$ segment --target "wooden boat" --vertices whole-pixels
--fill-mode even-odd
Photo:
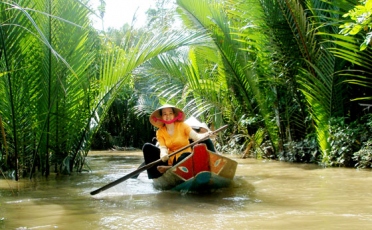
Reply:
[[[193,153],[177,164],[168,170],[160,177],[153,180],[154,188],[162,190],[169,190],[185,192],[210,192],[220,188],[227,187],[229,186],[233,179],[237,168],[237,162],[224,156],[215,153],[208,150],[205,144],[196,144],[193,149]]]
[[[169,169],[159,178],[153,179],[155,188],[165,190],[170,190],[190,192],[206,192],[229,186],[234,177],[237,166],[237,162],[226,157],[207,150],[206,144],[197,144],[201,141],[206,140],[209,136],[214,134],[227,128],[227,124],[214,131],[207,136],[199,140],[184,147],[169,155],[170,156],[178,153],[189,147],[194,146],[193,154],[190,155],[173,167]],[[138,169],[102,187],[90,192],[91,195],[95,195],[124,181],[131,178],[137,178],[138,174],[146,170],[159,164],[163,160],[159,159],[157,160],[145,165],[141,165]]]

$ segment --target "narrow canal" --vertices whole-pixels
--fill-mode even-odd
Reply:
[[[39,177],[31,181],[24,179],[18,182],[0,179],[0,229],[77,229],[81,230],[110,229],[259,229],[370,229],[372,225],[372,171],[340,168],[322,168],[315,165],[303,164],[294,164],[274,161],[233,158],[239,162],[234,182],[230,187],[211,194],[186,194],[155,190],[144,172],[136,179],[130,179],[94,196],[88,194],[93,190],[103,186],[135,170],[142,161],[141,152],[113,152],[92,152],[87,159],[92,171],[70,176],[57,176],[53,175],[48,178]]]

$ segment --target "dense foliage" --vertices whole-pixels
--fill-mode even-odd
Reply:
[[[180,53],[163,55],[152,61],[141,73],[143,78],[151,82],[145,91],[152,92],[151,97],[147,93],[145,101],[141,101],[142,105],[156,104],[157,100],[176,104],[185,109],[188,113],[208,122],[217,128],[221,122],[231,124],[231,134],[219,140],[222,144],[221,149],[225,152],[237,152],[256,157],[264,157],[297,162],[308,162],[319,163],[326,166],[357,166],[352,154],[362,148],[363,144],[349,146],[350,137],[338,135],[348,133],[351,125],[364,129],[366,125],[362,118],[364,114],[370,114],[371,99],[370,90],[371,65],[368,61],[371,54],[370,46],[360,52],[359,47],[364,33],[357,34],[353,37],[340,35],[344,24],[356,19],[345,17],[357,7],[358,1],[346,1],[328,2],[311,0],[305,1],[286,0],[216,1],[177,0],[178,12],[182,19],[183,27],[204,31],[210,35],[211,39],[209,46],[195,47]],[[366,141],[371,138],[370,132],[365,132]],[[363,1],[368,8],[368,1]],[[371,29],[366,27],[366,32]]]
[[[184,46],[201,43],[206,39],[202,33],[187,34],[173,33],[166,36],[143,33],[133,41],[131,32],[122,38],[122,48],[118,47],[107,40],[91,27],[89,6],[87,1],[53,1],[32,1],[0,1],[0,8],[0,32],[1,56],[0,63],[1,73],[0,84],[1,146],[1,169],[14,171],[15,179],[27,175],[31,177],[34,172],[40,172],[47,177],[50,173],[50,168],[54,167],[55,172],[71,173],[74,169],[81,171],[93,137],[105,118],[111,105],[123,87],[133,88],[132,72],[141,65],[159,54]]]
[[[342,0],[336,1],[304,0],[177,0],[174,6],[171,1],[157,1],[156,9],[149,10],[148,27],[134,28],[126,24],[119,30],[96,31],[91,25],[89,17],[95,10],[90,8],[89,1],[54,1],[34,0],[30,1],[0,1],[0,86],[1,170],[14,170],[15,179],[38,171],[48,176],[52,166],[56,172],[70,173],[74,170],[81,171],[90,148],[109,148],[115,145],[138,148],[151,139],[154,130],[148,123],[148,114],[165,102],[180,106],[186,113],[207,122],[213,129],[229,123],[229,131],[218,137],[219,151],[234,152],[248,156],[299,162],[319,163],[325,166],[342,166],[371,167],[371,75],[371,1]],[[103,6],[97,15],[104,16]]]

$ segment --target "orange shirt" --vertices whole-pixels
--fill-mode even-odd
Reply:
[[[164,126],[157,130],[156,136],[160,146],[164,146],[168,148],[168,154],[170,154],[185,146],[189,145],[189,136],[191,131],[191,127],[185,123],[183,122],[176,122],[174,123],[175,127],[173,135],[170,135],[167,131],[166,126]],[[178,159],[178,158],[181,154],[185,152],[190,152],[191,154],[191,147],[188,148],[178,153],[174,156],[171,156],[168,162],[169,165],[172,165],[174,158]]]

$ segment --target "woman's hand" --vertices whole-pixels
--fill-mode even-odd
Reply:
[[[164,162],[167,162],[169,160],[169,156],[166,152],[166,154],[160,155],[160,159]]]
[[[169,160],[168,149],[164,146],[160,146],[160,158],[163,162],[167,162]]]

